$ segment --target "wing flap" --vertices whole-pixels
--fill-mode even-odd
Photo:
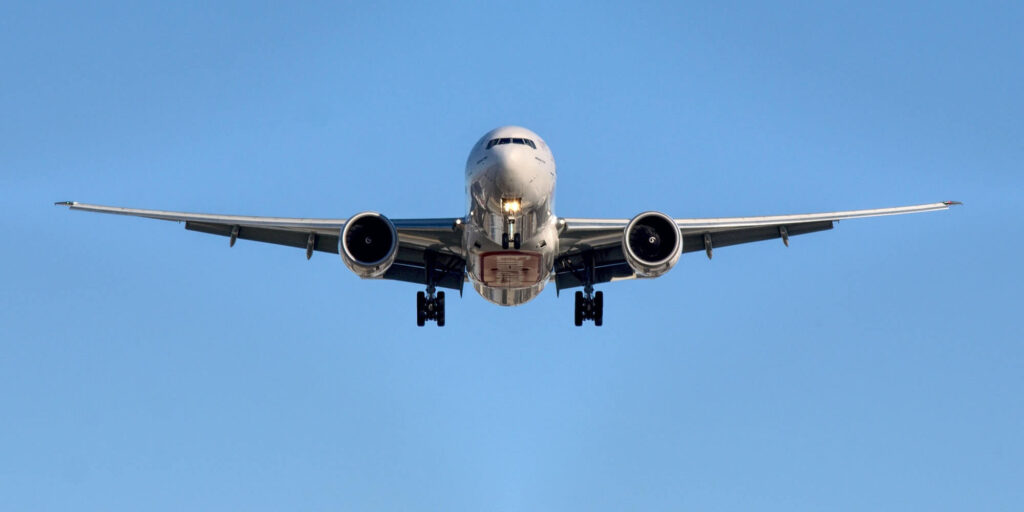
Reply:
[[[312,232],[295,231],[288,229],[271,228],[259,226],[239,226],[236,234],[238,239],[256,241],[306,249],[310,233],[314,235],[314,250],[321,252],[337,254],[339,237],[337,233],[331,234]],[[230,237],[237,225],[216,224],[190,221],[186,221],[185,226],[187,230]]]
[[[738,228],[724,231],[715,231],[709,233],[713,248],[715,248],[780,238],[782,237],[782,227],[786,230],[787,236],[794,236],[832,229],[834,223],[830,221],[822,221],[784,225],[774,225]],[[703,233],[683,235],[683,253],[706,250]]]
[[[429,267],[434,286],[462,291],[465,280],[465,262],[461,257],[453,255],[427,251],[414,247],[400,247],[396,260],[386,272],[382,278],[420,284],[427,284],[428,278],[427,273]]]

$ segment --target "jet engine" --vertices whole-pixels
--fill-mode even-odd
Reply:
[[[360,277],[366,278],[381,277],[397,258],[398,236],[393,223],[383,215],[375,212],[362,212],[347,220],[340,233],[339,242],[339,252],[346,266]]]
[[[682,251],[682,238],[674,220],[661,212],[644,212],[631,219],[624,230],[622,246],[626,261],[638,275],[645,277],[657,277],[669,271],[678,261]]]

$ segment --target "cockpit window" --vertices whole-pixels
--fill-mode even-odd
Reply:
[[[488,150],[497,145],[509,144],[513,144],[526,145],[536,150],[536,145],[533,140],[522,138],[496,138],[488,141],[486,148]]]

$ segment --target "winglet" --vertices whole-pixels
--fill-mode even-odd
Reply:
[[[943,201],[943,205],[944,204],[947,206],[962,205],[963,203],[959,201]]]
[[[73,206],[77,204],[76,202],[72,201],[63,201],[59,202],[55,202],[54,205],[61,206]]]

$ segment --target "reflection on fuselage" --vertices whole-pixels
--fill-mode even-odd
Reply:
[[[528,301],[540,293],[549,278],[557,248],[557,219],[553,213],[556,175],[554,159],[546,143],[534,132],[520,127],[508,126],[489,131],[474,145],[467,160],[466,175],[468,208],[464,245],[467,249],[467,271],[477,292],[486,299],[499,305],[517,305]],[[521,240],[519,248],[503,247],[503,238]]]

